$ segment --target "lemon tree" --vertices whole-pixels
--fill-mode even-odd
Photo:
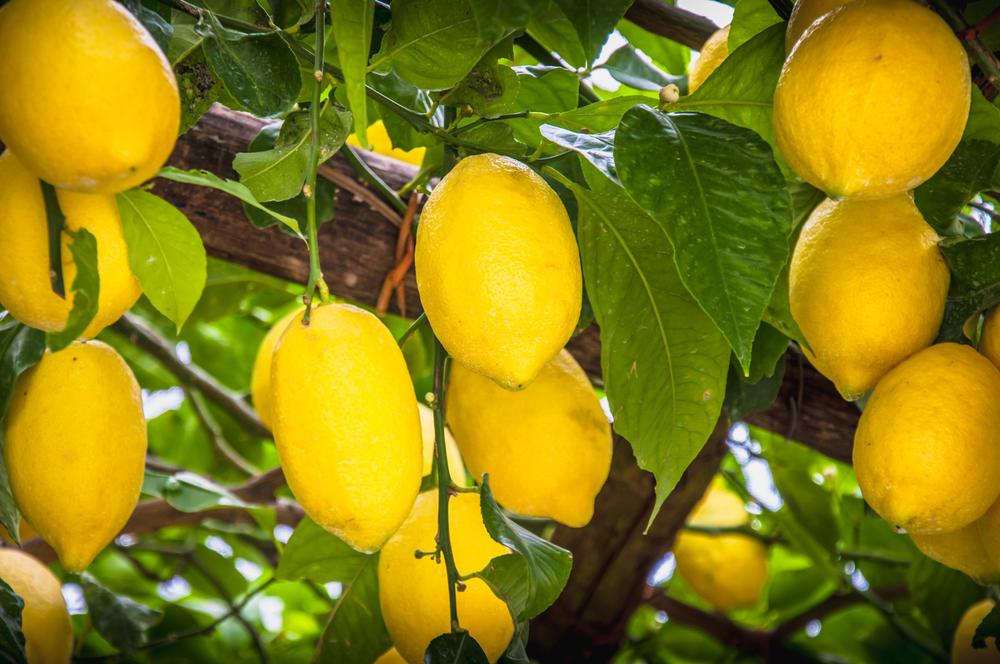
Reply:
[[[999,23],[993,2],[741,0],[691,11],[653,0],[259,0],[0,0],[0,532],[0,660],[14,662],[486,662],[949,661],[992,656],[1000,633],[997,453],[999,250],[994,228],[1000,194]]]

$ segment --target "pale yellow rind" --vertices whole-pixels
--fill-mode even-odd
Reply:
[[[990,636],[986,640],[986,648],[973,649],[972,641],[976,630],[980,623],[993,608],[996,603],[991,599],[985,599],[966,610],[957,626],[952,643],[950,664],[996,664],[1000,659],[996,645],[996,639]]]
[[[423,146],[409,150],[405,150],[394,147],[383,122],[380,118],[367,128],[367,138],[373,152],[407,163],[421,167],[426,150]],[[355,147],[363,148],[355,134],[351,134],[347,139],[347,143]]]
[[[418,403],[418,409],[420,417],[423,446],[423,475],[426,476],[432,472],[435,442],[434,411],[425,405]],[[466,486],[466,471],[464,463],[455,440],[449,428],[445,426],[444,433],[446,450],[449,472],[452,482],[460,486]]]
[[[913,542],[925,555],[949,567],[961,571],[982,585],[990,585],[1000,582],[1000,501],[996,501],[981,517],[970,524],[953,532],[942,534],[925,534],[909,533]]]
[[[260,420],[269,430],[272,426],[272,413],[273,409],[271,383],[271,365],[275,347],[281,336],[292,320],[301,316],[304,311],[304,306],[282,317],[266,334],[255,357],[251,379],[251,399]]]
[[[422,441],[416,398],[403,356],[388,329],[372,314],[348,304],[329,304],[313,308],[309,326],[293,318],[275,348],[272,364],[272,425],[279,459],[290,488],[309,516],[320,525],[360,551],[375,551],[407,517],[421,481]]]
[[[948,159],[961,138],[969,111],[971,88],[969,65],[964,49],[944,20],[932,11],[909,0],[855,0],[822,20],[791,51],[782,69],[774,98],[774,129],[779,148],[797,174],[833,198],[850,197],[877,198],[911,190],[934,174]]]
[[[498,503],[515,512],[526,515],[551,518],[573,527],[585,526],[592,517],[595,498],[609,475],[612,451],[610,426],[586,374],[568,351],[564,350],[549,361],[530,385],[519,392],[511,392],[456,363],[452,365],[448,390],[446,414],[462,455],[474,477],[479,481],[488,472],[490,486]]]
[[[579,317],[582,294],[582,278],[577,245],[567,213],[555,192],[530,168],[513,159],[493,154],[482,154],[463,159],[436,187],[422,212],[417,232],[415,260],[417,286],[430,324],[447,351],[458,362],[509,389],[519,389],[530,383],[541,369],[569,340]]]
[[[936,337],[943,315],[951,276],[937,245],[939,238],[933,229],[927,224],[908,195],[900,194],[883,200],[825,200],[811,214],[801,232],[792,257],[789,278],[789,299],[791,311],[811,349],[804,352],[817,369],[832,381],[845,399],[857,399],[873,388],[881,376],[911,354],[929,345]]]
[[[76,342],[58,352],[49,354],[17,379],[6,417],[3,452],[13,494],[18,507],[40,536],[55,549],[63,566],[70,572],[81,572],[106,545],[112,541],[126,523],[138,500],[144,473],[146,446],[146,427],[139,386],[127,364],[115,350],[100,341]]]
[[[858,482],[866,501],[886,522],[916,534],[938,534],[956,531],[981,517],[1000,495],[1000,485],[995,481],[1000,471],[1000,371],[971,347],[945,342],[920,351],[883,376],[869,398],[855,434],[853,460]]]
[[[46,566],[28,554],[16,549],[4,548],[0,550],[0,576],[24,601],[22,616],[22,630],[25,637],[28,664],[69,664],[73,650],[73,635],[71,622],[58,579]]]
[[[691,65],[688,80],[688,94],[693,93],[725,59],[728,55],[728,41],[730,26],[726,26],[715,31],[705,42],[702,46],[697,60]]]
[[[790,53],[793,48],[808,29],[816,24],[818,20],[834,10],[853,0],[798,0],[793,6],[786,29],[786,52]]]
[[[437,490],[419,494],[406,521],[386,543],[380,554],[378,570],[380,606],[387,630],[400,655],[411,664],[422,664],[426,648],[434,637],[450,631],[450,614],[446,572],[444,562],[436,562],[433,555],[415,558],[414,551],[434,551],[437,531],[438,503]],[[505,602],[496,596],[480,578],[464,580],[467,589],[457,594],[458,621],[480,645],[490,662],[496,662],[505,650],[513,635],[513,621]],[[465,575],[482,569],[494,558],[509,553],[507,548],[493,540],[483,524],[478,494],[463,493],[449,499],[449,521],[450,537],[458,574]]]

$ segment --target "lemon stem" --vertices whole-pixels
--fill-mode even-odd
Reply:
[[[314,77],[310,113],[311,129],[309,159],[309,165],[304,192],[306,196],[306,205],[310,270],[304,300],[306,307],[305,321],[309,320],[312,302],[318,282],[322,282],[317,235],[316,208],[316,184],[320,153],[319,144],[321,105],[321,96],[324,83],[325,16],[326,4],[324,0],[318,0],[316,4],[315,19]],[[324,283],[320,288],[321,295],[327,292]]]
[[[407,328],[397,341],[399,347],[402,347],[427,321],[426,313],[421,313]]]
[[[435,337],[433,385],[434,397],[435,460],[437,471],[438,497],[438,547],[444,558],[448,584],[451,631],[456,633],[461,629],[458,621],[456,588],[459,578],[450,541],[448,509],[451,481],[448,464],[444,434],[445,414],[444,410],[445,388],[445,362],[447,355],[439,340]]]

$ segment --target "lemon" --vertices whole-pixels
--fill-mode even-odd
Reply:
[[[674,546],[676,571],[697,594],[722,611],[756,605],[768,576],[768,552],[760,541],[751,536],[740,534],[709,534],[683,530],[677,536]],[[687,518],[688,525],[723,528],[747,525],[749,518],[739,497],[725,489],[719,481],[714,481]]]
[[[982,516],[1000,495],[1000,486],[995,479],[1000,473],[1000,373],[992,363],[970,347],[944,342],[918,352],[885,375],[870,396],[855,432],[853,460],[859,486],[867,503],[890,524],[916,534],[939,534],[958,530]]]
[[[457,364],[452,365],[446,399],[446,414],[462,455],[477,481],[487,472],[496,501],[506,508],[524,515],[552,518],[572,527],[581,527],[591,520],[595,498],[608,476],[612,452],[610,426],[585,372],[565,349],[549,361],[530,385],[517,393],[504,390],[492,381]]]
[[[445,564],[430,554],[416,558],[415,551],[433,552],[436,546],[438,499],[436,490],[422,493],[416,499],[412,511],[398,531],[388,540],[380,553],[378,571],[380,605],[387,629],[400,655],[411,664],[423,663],[425,650],[434,638],[450,630],[450,609]],[[513,621],[506,604],[479,578],[464,580],[465,590],[456,594],[459,623],[480,645],[490,662],[495,662],[502,655],[513,635]],[[509,553],[508,549],[491,538],[482,521],[478,494],[463,493],[449,499],[449,531],[457,571],[462,576],[481,570],[495,557]]]
[[[406,660],[404,660],[395,647],[392,647],[377,659],[376,659],[374,664],[406,664]]]
[[[972,641],[976,630],[980,623],[993,608],[996,603],[991,599],[985,599],[966,610],[959,622],[954,635],[951,651],[951,664],[996,664],[1000,659],[996,644],[996,639],[992,637],[986,638],[986,648],[976,649],[972,647]]]
[[[0,115],[0,138],[42,179],[58,187],[83,192],[109,194],[131,188],[152,177],[171,153],[179,127],[180,107],[178,89],[171,67],[144,26],[123,7],[112,0],[13,0],[0,9]]]
[[[273,407],[271,385],[271,366],[275,347],[279,339],[293,319],[300,318],[304,311],[304,306],[286,315],[273,325],[264,338],[255,357],[251,380],[251,396],[254,407],[261,421],[267,428],[271,429]]]
[[[53,292],[50,278],[47,215],[39,181],[25,169],[17,157],[9,149],[0,156],[0,255],[0,304],[19,320],[34,327],[50,331],[64,328],[72,305],[72,283],[77,271],[69,249],[72,240],[66,232],[62,238],[62,260],[64,285],[69,297],[64,299]],[[57,198],[67,226],[72,232],[83,228],[92,233],[97,241],[100,284],[97,314],[81,336],[90,338],[115,321],[136,302],[142,291],[129,266],[127,249],[114,196],[75,193],[56,189]]]
[[[822,21],[791,52],[782,69],[774,98],[774,128],[779,148],[798,175],[833,198],[850,197],[878,198],[913,189],[932,175],[945,163],[961,138],[969,111],[971,88],[969,66],[965,51],[946,23],[932,11],[910,0],[855,0]]]
[[[688,80],[688,93],[693,93],[724,60],[728,55],[728,48],[727,44],[730,30],[730,25],[715,31],[705,42],[702,46],[697,60],[691,65]]]
[[[138,500],[144,474],[146,447],[146,427],[138,385],[128,365],[116,351],[100,341],[76,342],[61,351],[45,355],[40,362],[17,378],[7,413],[3,451],[13,496],[23,515],[43,539],[55,549],[63,566],[70,572],[81,572],[124,526]]]
[[[879,200],[827,200],[817,206],[802,229],[791,260],[789,287],[790,309],[811,349],[804,352],[819,371],[832,380],[845,399],[856,399],[870,390],[883,374],[911,354],[929,345],[935,339],[943,314],[951,274],[937,246],[939,238],[933,229],[927,224],[907,194]]]
[[[979,348],[980,352],[992,361],[994,365],[1000,368],[1000,306],[996,306],[986,313],[981,333]]]
[[[786,52],[790,52],[806,31],[820,19],[832,11],[846,4],[852,0],[798,0],[794,5],[791,12],[786,30]]]
[[[423,446],[423,467],[422,474],[426,476],[432,472],[435,441],[434,411],[425,405],[417,403],[420,417]],[[450,430],[446,427],[444,432],[446,452],[450,477],[457,486],[466,486],[466,470],[458,447]]]
[[[345,303],[314,306],[308,326],[297,316],[288,326],[275,348],[271,374],[272,424],[279,459],[290,488],[311,519],[360,551],[375,551],[407,516],[421,482],[422,452],[421,433],[416,399],[403,356],[390,332],[375,315]]]
[[[582,280],[578,250],[566,210],[555,192],[530,168],[513,159],[493,154],[482,154],[463,159],[438,184],[424,208],[417,231],[415,262],[418,291],[430,324],[446,350],[460,363],[510,389],[519,389],[530,383],[541,369],[569,340],[579,317],[582,298]]]
[[[46,566],[31,556],[17,549],[3,548],[0,552],[0,576],[24,601],[22,616],[22,631],[25,637],[28,664],[69,664],[73,649],[73,634],[69,614],[62,594],[60,582]]]
[[[383,122],[380,118],[367,128],[367,138],[371,146],[371,151],[407,163],[421,167],[426,149],[422,146],[409,150],[405,150],[394,147]],[[356,147],[363,148],[357,138],[356,134],[352,134],[346,139],[348,144]]]
[[[980,517],[968,525],[953,532],[941,534],[910,534],[912,541],[925,555],[949,567],[961,571],[982,585],[990,585],[1000,582],[1000,501],[997,501]]]

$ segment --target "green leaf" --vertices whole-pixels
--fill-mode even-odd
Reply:
[[[747,414],[768,409],[778,394],[782,384],[785,371],[785,353],[789,342],[788,338],[769,325],[762,324],[755,339],[749,376],[744,376],[735,357],[731,360],[727,380],[724,407],[731,421],[742,420]]]
[[[64,298],[66,294],[62,263],[62,234],[65,228],[65,218],[58,201],[57,193],[54,186],[44,181],[39,180],[46,213],[50,278],[52,291],[56,294]]]
[[[84,573],[82,577],[82,589],[87,605],[91,623],[97,631],[106,641],[126,655],[130,655],[145,642],[145,631],[160,621],[162,613],[122,595],[118,595],[101,585],[91,574]]]
[[[657,91],[666,85],[671,84],[677,85],[682,95],[687,93],[687,79],[683,76],[674,76],[668,75],[639,57],[635,49],[627,44],[615,50],[601,66],[616,80],[623,84],[640,90]]]
[[[460,632],[454,632],[442,634],[434,638],[430,643],[424,656],[424,661],[428,664],[489,664],[489,660],[477,642],[465,629]]]
[[[598,56],[605,41],[633,0],[555,0],[555,4],[559,6],[572,24],[583,47],[587,66],[594,62]]]
[[[624,19],[618,23],[617,30],[634,47],[651,59],[654,64],[669,74],[680,76],[686,74],[691,49],[677,42],[647,31],[629,20]]]
[[[2,421],[11,397],[15,381],[23,372],[38,362],[43,356],[45,349],[45,333],[18,322],[9,314],[0,320],[0,421]]]
[[[553,2],[543,11],[536,15],[528,25],[528,34],[549,51],[554,52],[573,67],[581,69],[586,67],[587,59],[584,46],[574,25],[560,8],[558,3]]]
[[[165,166],[158,171],[157,176],[174,181],[213,188],[229,194],[281,222],[296,234],[300,236],[300,227],[296,219],[272,210],[258,202],[246,186],[234,180],[223,179],[208,171],[194,169],[186,171],[173,167]]]
[[[174,31],[173,26],[162,18],[159,14],[145,7],[140,6],[138,18],[143,25],[153,38],[162,52],[166,55]]]
[[[310,517],[305,517],[296,528],[284,549],[276,571],[277,578],[293,581],[304,579],[323,584],[331,582],[347,582],[354,578],[369,561],[370,556],[354,549],[318,525]]]
[[[740,46],[753,37],[773,25],[781,23],[784,30],[784,23],[782,19],[768,0],[740,0],[736,4],[727,42],[728,53],[733,53]]]
[[[918,556],[908,567],[907,583],[912,601],[942,643],[948,645],[965,610],[983,597],[983,588],[974,582],[966,575],[924,556]]]
[[[1000,604],[996,604],[977,627],[973,637],[972,644],[973,648],[989,648],[986,638],[994,638],[994,646],[1000,651]]]
[[[173,322],[179,330],[199,299],[206,280],[206,253],[199,234],[187,218],[171,204],[152,194],[139,190],[130,190],[116,195],[124,236],[128,249],[130,267],[142,287],[143,292],[156,309]]]
[[[487,566],[475,574],[485,582],[493,591],[497,595],[505,600],[509,607],[515,621],[520,621],[530,619],[524,615],[529,599],[529,585],[524,583],[525,578],[529,575],[528,565],[524,557],[517,552],[493,558]]]
[[[198,119],[211,108],[214,103],[219,101],[224,91],[222,84],[212,71],[206,62],[203,50],[200,45],[196,49],[175,65],[174,70],[180,94],[181,104],[181,119],[179,133],[183,134],[197,123]]]
[[[383,621],[379,600],[377,565],[378,555],[365,556],[364,563],[351,578],[343,583],[342,591],[322,633],[313,664],[369,664],[389,648],[392,644]]]
[[[777,280],[789,257],[788,237],[794,227],[791,202],[784,179],[773,160],[770,149],[753,132],[703,114],[663,114],[642,105],[626,113],[616,133],[614,156],[618,174],[627,192],[664,228],[675,249],[675,260],[682,281],[729,342],[744,370],[748,371],[754,337]]]
[[[0,523],[7,531],[13,541],[20,545],[19,529],[20,527],[21,515],[11,492],[9,478],[2,452],[3,433],[2,418],[0,418]]]
[[[22,631],[22,613],[24,606],[23,599],[15,593],[8,583],[0,577],[0,664],[28,664],[25,649],[25,638]]]
[[[527,596],[517,619],[537,616],[556,600],[568,580],[572,565],[572,557],[570,552],[534,534],[518,525],[505,516],[496,503],[489,485],[488,475],[484,475],[480,493],[481,510],[484,523],[492,538],[523,557],[527,574]],[[499,582],[504,571],[509,571],[508,563],[502,563],[504,569],[492,573],[489,566],[482,572],[495,582]]]
[[[519,83],[515,108],[544,113],[557,113],[571,110],[577,107],[579,84],[579,79],[575,73],[560,67],[531,66],[531,67],[516,67]]]
[[[561,147],[578,152],[580,156],[596,168],[610,180],[619,185],[614,159],[614,142],[615,132],[612,130],[596,134],[574,132],[546,124],[540,127],[543,136],[548,140]]]
[[[71,289],[73,304],[68,316],[66,324],[62,330],[46,333],[46,343],[53,352],[63,349],[70,344],[85,331],[98,312],[99,304],[100,278],[98,270],[98,250],[96,238],[83,227],[72,233],[74,239],[68,246],[77,271],[73,281]]]
[[[552,116],[547,119],[546,123],[583,133],[599,133],[614,129],[618,126],[623,115],[630,109],[637,105],[649,103],[650,99],[642,96],[628,95],[590,104],[579,108]]]
[[[545,4],[532,0],[477,0],[471,4],[480,38],[483,42],[494,43],[516,30],[523,30],[537,13],[545,8]]]
[[[203,477],[191,472],[183,471],[170,475],[146,469],[141,493],[163,499],[170,505],[181,512],[192,513],[222,507],[238,507],[254,512],[269,512],[268,508],[251,506],[221,486]]]
[[[590,192],[576,185],[572,188],[579,202],[578,233],[586,287],[601,332],[602,370],[616,432],[628,439],[640,467],[653,473],[656,480],[656,501],[650,520],[713,431],[721,409],[730,352],[722,335],[683,286],[674,263],[671,244],[663,229],[622,192]]]
[[[366,132],[368,124],[367,111],[367,96],[365,88],[366,72],[371,42],[374,13],[374,0],[332,0],[329,9],[333,35],[336,43],[338,60],[343,74],[350,107],[354,117],[357,137],[362,145],[368,145]]]
[[[501,58],[510,58],[510,44],[507,40],[486,53],[463,80],[451,91],[442,98],[442,103],[454,107],[468,106],[479,116],[494,118],[508,111],[516,101],[520,80],[512,68],[497,61]]]
[[[994,234],[968,239],[952,239],[941,242],[939,246],[951,272],[951,278],[943,321],[936,342],[951,341],[959,342],[963,339],[962,326],[972,314],[979,312],[1000,301],[1000,234]]]
[[[825,550],[831,559],[835,556],[839,535],[833,505],[833,497],[830,491],[814,482],[810,462],[814,457],[811,451],[794,442],[783,440],[778,436],[771,436],[766,439],[766,456],[775,485],[784,502],[781,511],[788,511],[793,519]]]
[[[296,101],[301,87],[301,79],[297,60],[289,47],[278,33],[269,33],[244,35],[216,29],[203,44],[206,61],[230,94],[253,114],[263,118],[287,112]]]

